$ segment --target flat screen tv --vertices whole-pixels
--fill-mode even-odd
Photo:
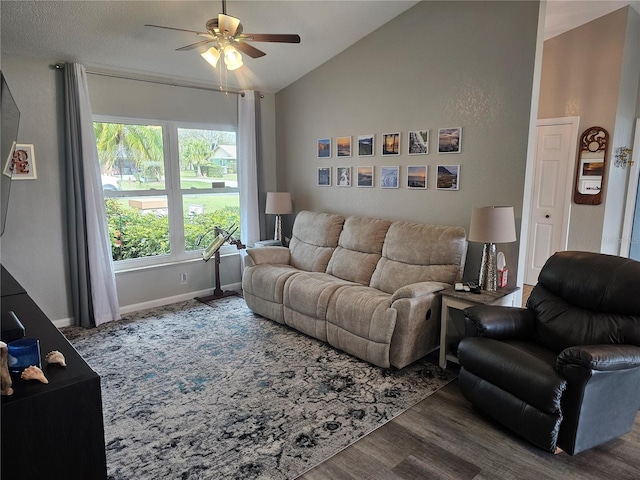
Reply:
[[[0,106],[0,131],[1,135],[0,140],[1,147],[0,154],[0,172],[1,182],[0,187],[1,203],[0,236],[4,233],[6,219],[11,185],[11,179],[10,172],[7,174],[4,173],[7,161],[13,156],[13,152],[17,139],[20,115],[20,113],[9,89],[4,76],[0,70],[1,83]]]

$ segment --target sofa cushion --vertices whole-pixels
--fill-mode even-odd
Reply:
[[[391,222],[386,220],[355,216],[346,217],[337,248],[333,253],[326,272],[341,279],[359,283],[368,286],[372,275],[380,258],[385,237]]]
[[[292,277],[285,283],[283,296],[284,306],[284,323],[296,329],[321,340],[326,341],[326,315],[330,299],[336,290],[343,286],[356,286],[351,282],[345,281],[325,273],[314,272],[300,273]]]
[[[396,325],[397,311],[391,308],[391,295],[366,286],[339,287],[332,296],[327,311],[327,341],[333,346],[379,366],[386,368],[390,366],[390,360],[389,356],[391,339]]]
[[[337,246],[344,221],[344,217],[340,215],[302,211],[297,214],[294,224],[290,244],[291,265],[301,270],[309,272],[326,272],[327,266],[333,252]]]
[[[381,258],[377,265],[371,280],[370,286],[388,293],[393,293],[403,286],[419,282],[435,281],[453,284],[461,278],[467,249],[466,234],[462,227],[439,226],[404,222],[394,222],[390,227],[386,235]]]
[[[290,265],[274,264],[261,264],[245,268],[243,272],[242,285],[243,291],[243,295],[247,304],[252,311],[259,314],[272,319],[280,323],[284,323],[283,305],[283,292],[285,283],[288,278],[300,272]]]

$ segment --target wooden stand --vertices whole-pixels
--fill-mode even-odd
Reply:
[[[223,291],[221,287],[220,277],[219,273],[220,257],[220,252],[216,251],[214,255],[214,259],[215,267],[214,265],[215,277],[215,288],[213,294],[208,296],[200,297],[196,297],[196,300],[205,303],[222,298],[233,296],[240,296],[239,292],[235,291]]]

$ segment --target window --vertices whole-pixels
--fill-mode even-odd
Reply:
[[[186,125],[175,122],[149,122],[138,120],[106,119],[95,117],[94,126],[113,255],[115,262],[140,265],[192,258],[212,240],[214,226],[228,228],[240,225],[239,191],[237,177],[236,132],[228,128]]]

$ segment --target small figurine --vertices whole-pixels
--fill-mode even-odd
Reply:
[[[56,350],[49,352],[45,357],[45,361],[49,364],[58,364],[63,367],[66,367],[66,363],[64,355],[60,352]]]
[[[12,380],[8,368],[8,348],[6,343],[0,341],[0,395],[13,395]]]
[[[49,383],[44,374],[42,370],[38,366],[32,365],[25,368],[20,377],[25,380],[37,380],[45,384]]]

